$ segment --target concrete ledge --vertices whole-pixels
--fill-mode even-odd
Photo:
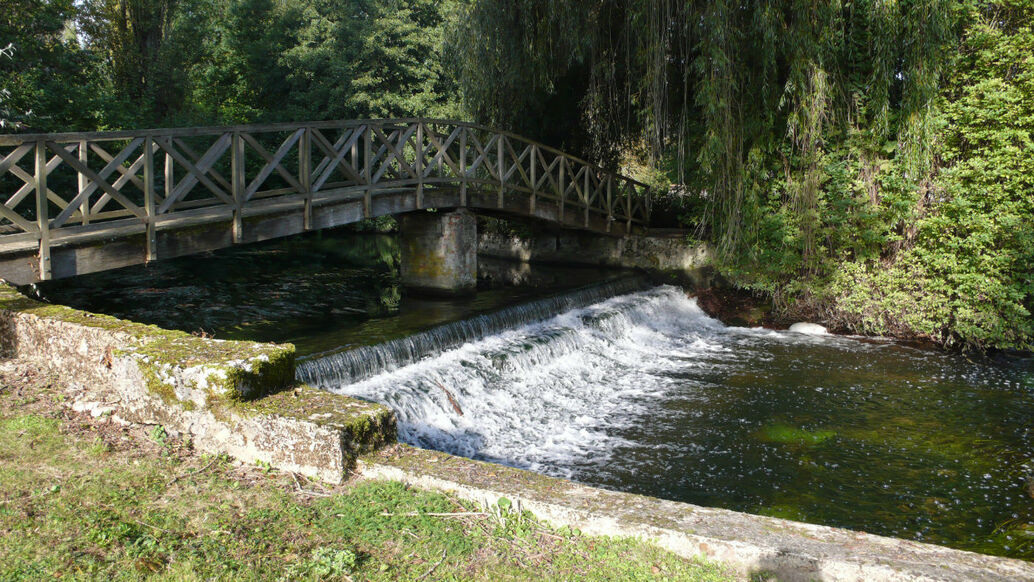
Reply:
[[[780,580],[895,581],[1034,580],[1034,564],[853,531],[662,500],[654,498],[599,489],[522,470],[457,457],[443,453],[399,445],[360,459],[358,468],[364,478],[402,481],[418,487],[448,492],[488,506],[496,504],[501,496],[510,499],[518,510],[526,510],[557,527],[571,526],[591,535],[639,536],[685,557],[703,556],[723,562],[745,577],[762,573],[776,576]]]
[[[87,400],[112,404],[112,412],[127,421],[155,424],[189,435],[197,449],[208,452],[224,452],[247,462],[262,461],[278,468],[340,483],[358,455],[395,440],[395,416],[384,406],[294,385],[295,355],[294,346],[215,340],[34,301],[7,285],[0,284],[0,358],[20,358],[81,386]]]
[[[540,232],[529,237],[488,233],[481,233],[478,238],[478,252],[483,255],[526,262],[577,264],[623,268],[634,268],[692,278],[697,277],[701,269],[711,265],[712,257],[711,250],[706,244],[691,241],[683,234],[605,236],[587,232],[565,231],[560,233]]]

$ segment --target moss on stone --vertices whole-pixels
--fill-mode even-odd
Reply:
[[[105,315],[91,313],[59,305],[46,304],[26,297],[13,287],[0,284],[0,310],[23,314],[115,332],[127,336],[126,345],[112,356],[131,356],[136,360],[145,377],[148,387],[169,404],[180,402],[171,386],[161,380],[161,370],[165,369],[203,367],[208,373],[205,378],[210,392],[227,394],[231,399],[243,400],[257,397],[283,389],[294,382],[295,350],[294,345],[218,340],[194,336],[184,332],[128,321]]]
[[[168,405],[178,405],[183,403],[177,397],[172,386],[161,381],[153,367],[149,365],[144,364],[139,366],[142,373],[148,390],[160,397],[163,402]]]
[[[235,410],[246,415],[274,415],[302,420],[316,424],[345,431],[358,448],[366,450],[370,444],[395,442],[395,415],[385,406],[319,390],[306,385],[298,385],[291,389],[270,394],[258,399],[233,403]]]
[[[355,456],[396,441],[396,419],[388,407],[295,384],[295,349],[293,345],[217,340],[85,312],[64,306],[44,304],[26,297],[13,288],[0,283],[0,326],[5,344],[18,332],[19,321],[32,330],[39,329],[50,335],[72,331],[88,343],[94,357],[102,355],[98,367],[125,367],[154,398],[147,398],[150,413],[175,424],[181,420],[189,426],[193,421],[180,416],[203,407],[203,413],[232,431],[258,426],[282,432],[290,442],[314,438],[313,451],[293,451],[284,453],[288,459],[309,458],[309,464],[331,462],[337,472],[340,462],[326,457],[342,453],[345,472],[354,466]],[[83,333],[89,328],[103,331]],[[266,419],[287,421],[267,423]]]

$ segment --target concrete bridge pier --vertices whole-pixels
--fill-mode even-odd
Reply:
[[[399,217],[401,257],[400,273],[403,286],[409,291],[422,294],[442,296],[457,296],[476,292],[477,272],[477,250],[478,242],[475,216],[463,208],[450,211],[420,212],[405,214]]]

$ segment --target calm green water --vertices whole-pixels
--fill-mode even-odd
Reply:
[[[614,270],[523,265],[481,257],[479,261],[479,290],[476,296],[452,300],[431,300],[405,296],[398,282],[399,249],[395,235],[356,234],[340,230],[220,250],[216,252],[39,284],[38,293],[48,301],[172,329],[208,333],[217,338],[294,343],[301,355],[382,342],[445,323],[620,275]]]
[[[665,396],[655,402],[651,420],[619,428],[612,435],[628,444],[616,445],[612,465],[599,477],[599,483],[649,495],[940,544],[979,552],[1034,559],[1034,361],[1019,358],[971,361],[961,356],[885,342],[869,342],[846,338],[810,338],[732,328],[714,337],[725,350],[673,357],[673,368],[654,371],[669,385]],[[644,472],[664,478],[641,479]]]
[[[443,352],[431,359],[353,383],[339,381],[333,374],[316,383],[329,390],[385,403],[397,411],[401,439],[416,445],[525,468],[600,486],[675,500],[847,528],[1000,555],[1034,559],[1034,362],[1023,358],[971,361],[959,355],[883,341],[728,327],[704,315],[681,289],[664,286],[621,296],[512,329]]]

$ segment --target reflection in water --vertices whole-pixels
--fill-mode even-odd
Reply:
[[[618,297],[514,328],[355,384],[339,383],[333,390],[386,403],[398,412],[402,439],[417,445],[531,469],[592,484],[659,497],[838,526],[998,554],[1034,559],[1034,504],[1031,497],[1034,391],[1029,360],[974,363],[956,355],[907,347],[891,342],[727,327],[703,314],[680,289],[664,287]]]
[[[203,331],[218,338],[295,343],[300,355],[387,341],[446,322],[461,319],[521,301],[537,298],[616,275],[612,271],[590,268],[550,268],[479,258],[479,292],[475,297],[452,300],[428,300],[405,296],[398,283],[399,248],[395,235],[360,235],[339,231],[321,231],[304,236],[226,249],[207,254],[39,284],[39,292],[45,300],[168,328],[194,332]]]

